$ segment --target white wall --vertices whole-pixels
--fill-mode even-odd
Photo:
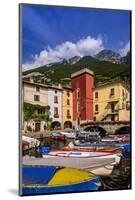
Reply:
[[[28,84],[24,83],[23,90],[23,98],[24,102],[31,103],[31,104],[35,104],[35,105],[37,104],[42,106],[46,106],[48,103],[48,93],[47,88],[44,87],[40,87],[40,91],[38,93],[36,90],[36,86],[31,84]],[[40,97],[40,101],[34,101],[34,95],[39,95]]]
[[[62,91],[57,89],[48,88],[48,104],[50,107],[51,116],[53,119],[53,121],[60,121],[58,122],[62,123]],[[59,118],[55,118],[54,115],[54,107],[58,107],[58,110]],[[54,96],[57,96],[58,98],[58,103],[54,103]],[[55,93],[55,89],[57,92],[58,93]]]

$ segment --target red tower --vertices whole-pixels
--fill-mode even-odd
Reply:
[[[80,123],[88,121],[93,120],[93,93],[94,79],[94,75],[92,71],[86,68],[72,74],[71,77],[71,83],[73,91],[73,124],[77,127],[79,127]]]

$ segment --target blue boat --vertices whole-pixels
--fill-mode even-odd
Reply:
[[[22,195],[46,194],[53,193],[77,192],[88,191],[94,191],[98,190],[101,185],[101,181],[100,180],[97,176],[92,173],[84,171],[79,169],[71,168],[60,168],[52,166],[23,166],[23,172],[22,176],[23,178],[22,183],[23,181]]]

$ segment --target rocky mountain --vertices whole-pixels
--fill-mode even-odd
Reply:
[[[72,65],[73,64],[77,63],[81,58],[80,56],[76,56],[74,57],[69,59],[68,62],[68,63]]]
[[[95,80],[95,84],[103,82],[108,81],[111,79],[119,79],[123,80],[128,83],[130,83],[130,66],[128,61],[127,63],[128,58],[130,62],[130,54],[129,54],[124,58],[119,58],[122,59],[120,63],[107,61],[105,60],[100,60],[95,57],[90,56],[86,56],[81,58],[76,56],[69,60],[64,59],[63,61],[56,63],[54,63],[49,66],[43,65],[45,66],[38,67],[38,68],[23,72],[23,75],[29,74],[33,72],[37,72],[42,74],[42,76],[34,76],[35,81],[40,82],[40,80],[44,81],[44,83],[50,84],[55,83],[61,83],[65,85],[70,84],[70,82],[71,74],[84,68],[88,68],[94,72]],[[117,54],[109,53],[109,57],[111,61],[113,61],[113,60],[116,54],[117,61],[119,56]],[[106,57],[108,56],[104,56],[104,58]],[[44,76],[44,80],[43,79]]]
[[[121,56],[120,54],[115,52],[111,50],[102,50],[102,51],[95,55],[94,57],[99,60],[102,61],[107,61],[118,64],[130,64],[130,51],[128,52],[126,56],[122,57]]]
[[[121,58],[121,63],[128,64],[130,64],[130,51],[129,51],[126,56],[122,57]]]
[[[102,50],[102,51],[95,55],[95,58],[102,61],[107,61],[118,64],[121,63],[121,57],[119,53],[114,52],[111,50]]]

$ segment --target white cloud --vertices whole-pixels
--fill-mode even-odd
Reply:
[[[29,62],[23,64],[22,67],[23,71],[34,68],[51,63],[58,62],[65,58],[66,59],[73,58],[71,57],[78,56],[82,57],[85,56],[90,55],[94,55],[98,53],[100,51],[104,49],[102,37],[100,36],[99,36],[96,38],[92,38],[91,36],[87,36],[87,37],[80,40],[75,43],[68,41],[65,42],[59,45],[58,45],[54,48],[49,47],[40,52],[40,53],[38,56],[37,54],[33,56],[33,60],[31,63]]]
[[[123,48],[119,50],[119,52],[121,55],[122,56],[126,56],[128,51],[130,50],[130,41],[128,41],[128,42]]]

